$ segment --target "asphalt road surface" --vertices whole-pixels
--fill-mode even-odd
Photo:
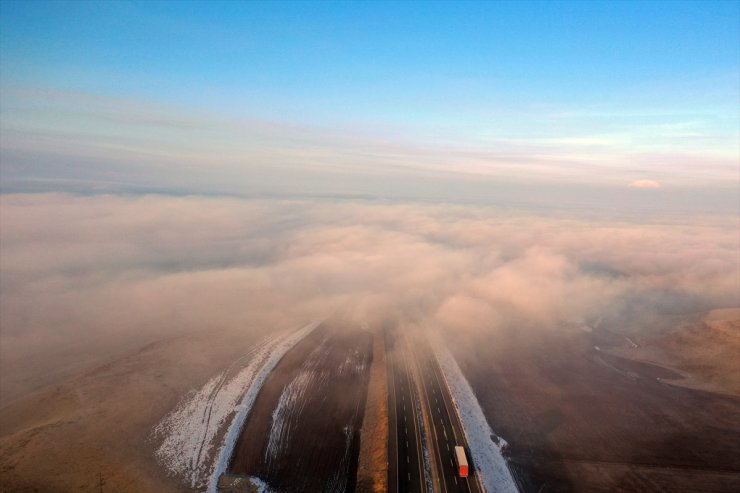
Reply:
[[[415,344],[415,351],[417,356],[427,400],[426,404],[431,424],[430,434],[435,443],[432,451],[437,470],[440,474],[439,491],[444,492],[466,492],[483,493],[475,476],[474,464],[471,463],[469,448],[464,437],[463,429],[444,380],[440,367],[430,347],[425,343]],[[466,478],[459,477],[455,462],[454,449],[456,445],[464,446],[470,467],[470,476]]]
[[[414,409],[413,386],[407,357],[403,357],[404,352],[396,341],[395,334],[388,329],[385,333],[387,354],[389,399],[389,471],[388,493],[421,493],[426,491],[423,464],[423,455],[420,434],[420,429]]]
[[[397,333],[388,329],[385,333],[388,366],[389,410],[389,493],[426,492],[420,431],[420,424],[413,406],[415,391],[412,371],[420,371],[424,392],[427,401],[422,403],[430,423],[426,438],[435,442],[430,449],[435,468],[440,476],[434,490],[446,493],[461,492],[483,493],[475,477],[474,464],[470,464],[470,478],[460,477],[455,463],[454,448],[457,444],[465,447],[469,463],[470,455],[462,427],[435,356],[426,341],[414,341],[414,354],[410,354],[404,345],[399,343]],[[410,364],[415,354],[418,365]]]

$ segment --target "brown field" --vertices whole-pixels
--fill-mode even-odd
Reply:
[[[354,329],[340,322],[332,322],[323,324],[286,354],[267,379],[249,414],[231,461],[230,472],[259,477],[279,492],[335,492],[354,491],[360,442],[359,435],[364,413],[372,353],[372,334],[364,330]]]
[[[738,325],[733,312],[714,312],[658,325],[652,330],[625,332],[635,346],[617,332],[508,331],[456,340],[450,346],[470,381],[494,431],[509,441],[508,456],[523,491],[642,492],[740,492],[740,397],[737,390],[737,357]],[[0,411],[0,491],[41,492],[99,492],[101,478],[106,492],[157,492],[191,491],[160,468],[153,456],[152,428],[190,390],[199,387],[252,346],[260,335],[242,331],[221,331],[178,337],[157,342],[5,405]],[[385,475],[376,465],[385,461],[387,430],[387,410],[374,404],[383,393],[382,339],[338,321],[318,328],[286,355],[268,379],[247,422],[233,463],[232,472],[259,475],[281,491],[352,490],[355,486],[382,491]],[[267,453],[273,413],[286,387],[303,373],[314,375],[290,408],[287,431],[271,459]],[[370,441],[360,442],[360,425]]]
[[[190,390],[197,389],[234,359],[245,353],[260,335],[246,330],[207,332],[164,340],[147,346],[96,368],[8,404],[0,410],[0,492],[99,492],[101,476],[105,492],[175,492],[191,490],[167,474],[154,458],[155,445],[150,438],[151,429]]]
[[[523,331],[509,330],[485,337],[456,342],[453,351],[476,393],[492,428],[509,442],[508,454],[522,491],[645,492],[740,492],[740,397],[677,386],[681,376],[675,372],[650,363],[636,362],[595,350],[593,346],[608,343],[599,333]]]
[[[634,360],[654,362],[680,371],[684,378],[671,383],[687,387],[736,395],[740,397],[740,353],[740,309],[721,309],[698,315],[673,319],[669,325],[659,324],[643,335],[632,336],[638,347],[627,345],[610,348],[610,352]]]
[[[360,435],[360,453],[358,461],[357,488],[357,493],[383,493],[387,490],[388,468],[388,419],[385,348],[382,332],[374,332],[373,337],[373,350],[369,384],[363,423]]]

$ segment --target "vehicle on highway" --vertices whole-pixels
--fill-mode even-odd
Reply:
[[[465,452],[464,448],[461,446],[454,446],[455,453],[455,457],[458,470],[459,477],[468,477],[468,463]]]

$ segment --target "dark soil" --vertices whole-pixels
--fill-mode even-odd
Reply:
[[[681,376],[659,366],[629,361],[594,350],[598,334],[569,334],[511,330],[455,342],[453,351],[476,394],[492,429],[510,443],[506,454],[523,492],[579,491],[590,492],[622,491],[627,492],[740,492],[740,398],[674,386],[662,380]]]
[[[367,331],[356,329],[338,322],[323,324],[287,353],[268,378],[256,400],[235,449],[229,472],[256,476],[267,482],[272,489],[281,492],[337,492],[354,491],[359,449],[359,434],[364,412],[372,350],[372,335]],[[273,416],[282,397],[282,414]]]

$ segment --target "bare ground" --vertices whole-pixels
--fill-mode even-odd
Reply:
[[[663,366],[675,369],[681,373],[682,378],[671,380],[671,384],[698,389],[731,394],[740,397],[740,346],[740,309],[728,309],[714,310],[708,313],[677,319],[668,327],[653,331],[649,329],[644,336],[634,336],[635,344],[620,345],[616,347],[610,348],[610,352],[633,360],[658,363]]]
[[[360,453],[358,461],[357,493],[382,493],[387,490],[388,446],[388,418],[385,351],[382,333],[375,331],[373,335],[373,349],[368,392],[362,428],[360,434]]]
[[[280,492],[337,492],[354,491],[357,474],[357,460],[359,452],[359,431],[362,423],[367,393],[372,345],[372,336],[368,331],[357,329],[339,321],[324,323],[301,341],[283,357],[265,382],[250,412],[236,446],[229,469],[230,473],[255,476],[266,482],[270,488]]]
[[[458,339],[452,347],[463,371],[468,378],[494,431],[509,442],[507,453],[522,491],[644,492],[699,491],[728,492],[740,491],[740,397],[682,387],[672,384],[682,380],[659,380],[681,376],[658,365],[613,357],[595,349],[601,342],[598,333],[549,333],[545,331],[510,330],[464,341]]]
[[[156,445],[150,438],[150,430],[188,391],[198,388],[258,339],[258,335],[247,331],[219,331],[200,333],[156,342],[87,372],[10,403],[0,410],[0,491],[27,492],[100,492],[100,475],[104,482],[103,491],[128,492],[165,492],[188,491],[187,487],[167,475],[152,456]]]

